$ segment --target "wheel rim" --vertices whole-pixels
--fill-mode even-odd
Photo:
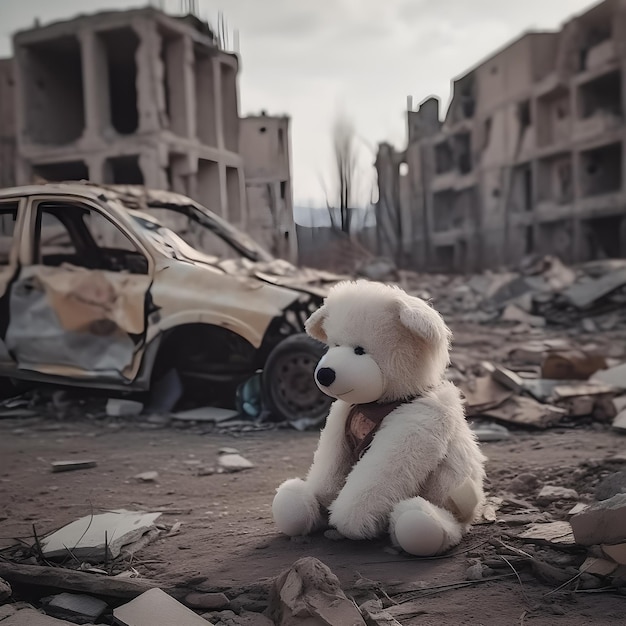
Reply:
[[[317,364],[318,358],[305,351],[297,351],[285,355],[279,358],[274,370],[277,374],[277,378],[272,386],[271,391],[275,402],[283,415],[294,418],[313,417],[322,417],[327,410],[332,400],[318,389],[314,382],[314,372]]]

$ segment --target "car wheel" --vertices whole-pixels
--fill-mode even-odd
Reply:
[[[304,334],[297,334],[282,340],[270,353],[262,373],[262,387],[264,403],[275,417],[288,421],[298,428],[302,429],[322,424],[333,400],[320,391],[314,381],[314,372],[318,362],[325,352],[326,346]]]

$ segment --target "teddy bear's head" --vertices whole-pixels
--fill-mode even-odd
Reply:
[[[442,380],[449,360],[450,331],[437,311],[420,298],[411,296],[399,288],[364,280],[341,282],[331,289],[322,307],[312,314],[306,322],[306,331],[312,337],[327,344],[329,349],[315,369],[315,379],[319,388],[328,395],[350,403],[389,402],[411,397],[422,393]]]

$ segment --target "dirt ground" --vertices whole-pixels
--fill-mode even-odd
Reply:
[[[393,553],[386,540],[371,542],[332,541],[321,535],[297,542],[278,535],[272,523],[270,507],[275,487],[286,478],[303,475],[310,464],[318,433],[282,429],[234,436],[206,434],[138,421],[84,420],[61,421],[33,417],[20,419],[0,419],[0,549],[15,545],[17,537],[32,543],[34,525],[41,535],[84,515],[108,509],[123,508],[163,512],[164,523],[182,522],[180,534],[161,538],[136,554],[132,565],[141,575],[169,584],[200,590],[223,590],[232,598],[237,589],[277,575],[302,556],[316,556],[336,573],[347,592],[360,586],[356,581],[362,578],[378,581],[386,588],[403,587],[419,589],[463,582],[473,558],[499,560],[489,540],[500,538],[526,550],[549,551],[524,544],[514,538],[525,528],[502,521],[476,526],[451,556],[435,559],[415,559]],[[396,617],[403,624],[564,624],[571,625],[624,623],[626,596],[593,590],[555,591],[557,584],[541,583],[525,569],[517,576],[506,564],[492,573],[500,578],[451,589],[440,589],[408,605],[407,614]],[[532,473],[539,482],[576,488],[583,499],[590,496],[599,478],[620,464],[610,458],[626,452],[626,440],[602,425],[536,431],[513,430],[509,440],[481,444],[488,459],[488,493],[506,497],[512,480],[521,473]],[[482,329],[459,329],[457,336],[457,351],[467,351],[476,360],[502,351],[505,332]],[[256,466],[242,473],[202,475],[202,468],[214,466],[220,447],[235,447]],[[52,460],[97,459],[97,468],[54,474],[49,470]],[[518,494],[506,501],[501,513],[515,513],[537,505],[530,494]],[[562,519],[575,502],[554,503],[537,513],[538,518]],[[134,478],[137,473],[156,470],[159,475],[156,483],[141,483]],[[594,339],[610,346],[626,338],[616,335]],[[585,559],[582,554],[564,555],[575,567]]]

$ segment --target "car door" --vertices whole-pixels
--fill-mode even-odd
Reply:
[[[18,367],[46,374],[129,382],[133,363],[143,349],[146,331],[146,303],[151,283],[152,261],[139,241],[116,217],[104,208],[87,200],[59,197],[39,197],[30,199],[27,216],[27,235],[30,239],[29,262],[22,266],[10,292],[10,316],[7,334],[7,346],[17,361]]]
[[[8,295],[9,287],[16,274],[18,265],[19,230],[18,225],[18,216],[21,201],[16,199],[0,200],[0,367],[5,368],[15,364],[6,347],[6,338],[9,316],[9,299]]]

